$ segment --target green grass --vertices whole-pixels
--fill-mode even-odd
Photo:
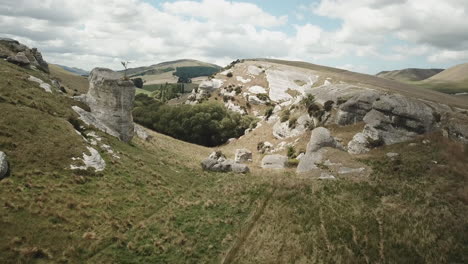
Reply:
[[[136,88],[135,92],[136,96],[138,94],[145,94],[149,96],[151,96],[152,92],[150,91],[139,88]]]
[[[467,193],[468,149],[434,134],[430,144],[411,147],[404,143],[376,150],[360,160],[374,169],[370,177],[348,178],[343,176],[334,181],[322,181],[289,173],[255,172],[247,175],[224,174],[203,172],[198,162],[212,150],[154,133],[152,141],[144,142],[136,138],[128,145],[98,131],[103,143],[110,145],[120,159],[100,151],[107,164],[106,170],[100,173],[68,170],[72,157],[80,156],[87,145],[68,120],[77,120],[70,106],[78,103],[58,93],[47,93],[26,78],[31,74],[46,80],[45,75],[0,61],[0,149],[6,152],[12,167],[12,175],[0,182],[0,263],[219,263],[227,254],[226,263],[466,263],[468,248],[468,198]],[[393,160],[386,158],[385,152],[400,152],[400,158]]]
[[[451,94],[461,93],[468,92],[468,81],[460,82],[461,83],[440,82],[427,82],[421,81],[419,82],[408,82],[406,83],[411,84],[419,87],[433,90],[444,93]]]

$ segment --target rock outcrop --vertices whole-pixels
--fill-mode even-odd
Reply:
[[[137,136],[141,139],[145,141],[149,141],[152,137],[146,132],[145,128],[137,124],[134,124],[134,131]]]
[[[81,118],[85,123],[93,125],[107,133],[119,137],[123,142],[128,142],[133,138],[134,132],[134,125],[132,116],[133,102],[135,94],[135,87],[132,81],[122,79],[121,75],[109,69],[101,68],[96,68],[91,71],[89,78],[90,83],[89,90],[85,97],[80,99],[88,104],[91,110],[91,113],[84,113],[82,109],[74,108],[80,115]]]
[[[88,168],[92,168],[97,172],[103,171],[105,169],[106,165],[106,164],[97,150],[91,147],[87,147],[87,148],[90,153],[90,156],[83,152],[83,157],[81,158],[72,158],[73,161],[78,161],[83,163],[83,165],[72,165],[69,167],[73,170],[77,170],[78,169],[83,170],[87,170]]]
[[[26,46],[22,44],[15,40],[7,38],[0,38],[0,58],[7,58],[7,61],[25,67],[31,66],[36,68],[49,74],[48,64],[44,60],[41,53],[35,48],[30,49]]]
[[[320,150],[325,147],[329,147],[333,148],[344,149],[341,145],[331,134],[329,130],[323,127],[319,127],[312,130],[311,137],[307,146],[306,152],[299,162],[296,172],[298,173],[302,173],[317,169],[316,164],[321,163],[323,158],[322,152]]]
[[[2,179],[8,176],[9,172],[9,165],[8,163],[6,154],[4,152],[0,151],[0,179]]]
[[[235,162],[240,163],[248,162],[252,162],[252,153],[250,150],[246,149],[237,149],[235,155]]]
[[[336,119],[336,123],[339,125],[348,125],[356,123],[362,121],[364,117],[372,108],[373,104],[381,95],[381,94],[375,91],[369,90],[370,91],[365,91],[360,94],[354,96],[350,99],[338,107]]]
[[[284,169],[286,166],[288,161],[288,157],[282,155],[276,154],[272,155],[267,155],[262,159],[261,166],[264,169]]]
[[[372,104],[372,109],[364,116],[363,120],[366,124],[363,131],[355,135],[352,140],[348,144],[348,151],[353,154],[358,154],[367,152],[370,148],[385,144],[388,145],[406,141],[418,135],[433,131],[436,127],[436,123],[441,120],[436,117],[440,115],[424,102],[397,94],[382,96]]]
[[[226,172],[243,173],[247,173],[250,171],[248,166],[244,164],[241,164],[237,163],[233,160],[229,160],[219,151],[210,154],[209,157],[201,162],[201,166],[203,170],[218,172]]]

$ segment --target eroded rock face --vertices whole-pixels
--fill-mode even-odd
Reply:
[[[82,120],[89,124],[90,123],[108,134],[119,137],[123,142],[128,142],[134,137],[134,125],[132,115],[133,104],[135,92],[135,87],[132,81],[122,79],[121,75],[109,69],[101,68],[96,68],[91,71],[89,78],[90,83],[89,90],[84,99],[91,109],[91,113],[84,113],[74,108],[80,115]]]
[[[8,176],[9,172],[9,166],[7,161],[7,157],[5,153],[1,151],[0,152],[0,179],[4,179],[3,178]]]
[[[359,94],[354,96],[339,107],[336,118],[336,123],[339,125],[348,125],[356,123],[362,121],[364,117],[372,108],[374,102],[382,95],[378,92],[369,90],[370,91],[365,91]]]
[[[18,52],[17,54],[13,56],[9,56],[7,59],[8,62],[19,65],[20,66],[27,66],[31,64],[31,63],[27,57],[26,56],[24,52]]]
[[[5,38],[0,38],[0,45],[4,47],[3,51],[0,54],[0,58],[7,58],[7,61],[17,64],[21,66],[26,67],[32,66],[44,72],[49,73],[48,63],[44,61],[41,53],[35,48],[30,49],[26,46],[13,39]]]

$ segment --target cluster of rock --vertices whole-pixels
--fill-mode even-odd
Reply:
[[[210,97],[212,92],[218,89],[223,85],[223,81],[218,79],[210,79],[212,80],[207,80],[200,83],[197,89],[192,90],[192,94],[187,98],[186,104],[196,104],[204,100],[205,99]]]
[[[0,180],[8,176],[9,176],[9,172],[10,170],[9,165],[8,163],[6,154],[4,152],[0,151]]]
[[[201,166],[203,170],[218,172],[226,172],[243,173],[247,173],[250,171],[248,166],[244,164],[239,163],[234,160],[225,159],[227,158],[222,152],[218,151],[210,154],[209,157],[201,162]],[[236,155],[236,159],[241,160],[247,159],[249,155],[245,155],[245,153],[242,155]],[[250,160],[251,158],[251,152],[250,154]]]
[[[275,154],[271,155],[265,155],[261,162],[261,167],[264,169],[283,169],[287,166],[288,162],[288,157],[283,155]]]
[[[31,49],[15,40],[7,38],[0,38],[0,58],[5,58],[8,62],[16,64],[23,67],[33,67],[45,72],[49,73],[48,63],[44,61],[41,53],[35,48]]]
[[[306,153],[302,156],[300,160],[297,168],[297,172],[300,173],[307,172],[317,168],[316,164],[322,163],[323,156],[320,150],[325,147],[337,148],[343,150],[343,148],[339,142],[332,136],[329,130],[323,127],[318,127],[312,131],[310,140],[307,146]]]
[[[135,131],[132,114],[133,104],[135,93],[135,87],[132,81],[128,80],[122,78],[121,74],[111,71],[113,70],[102,68],[94,68],[89,75],[89,89],[87,94],[74,98],[86,103],[92,111],[88,112],[76,106],[72,108],[80,115],[80,119],[88,125],[92,125],[101,130],[120,139],[125,142],[129,142],[133,137]]]

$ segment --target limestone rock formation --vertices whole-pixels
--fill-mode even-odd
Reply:
[[[11,63],[16,64],[20,66],[27,66],[31,64],[31,63],[27,57],[26,56],[24,52],[18,52],[16,55],[7,57],[7,61]]]
[[[235,155],[235,162],[240,163],[248,162],[252,162],[252,153],[250,150],[246,149],[237,149]]]
[[[219,151],[210,154],[209,157],[201,162],[201,166],[203,170],[218,172],[231,172],[231,171],[235,173],[247,173],[250,171],[248,166],[244,164],[241,164],[237,163],[233,160],[229,160]]]
[[[286,167],[288,159],[287,156],[279,155],[280,154],[276,154],[272,155],[267,155],[263,158],[261,163],[261,167],[265,169],[283,169]]]
[[[339,106],[336,118],[336,123],[339,125],[348,125],[356,123],[362,121],[364,117],[372,108],[373,103],[379,98],[381,94],[375,91],[370,90],[354,96],[343,104]]]
[[[49,73],[48,63],[44,61],[41,53],[35,48],[30,49],[26,46],[22,44],[15,40],[7,38],[0,38],[0,46],[3,47],[0,51],[0,58],[7,58],[8,61],[17,64],[21,66],[32,66],[44,72]]]
[[[302,173],[317,169],[316,163],[317,164],[321,163],[323,159],[323,155],[321,149],[325,147],[330,147],[334,148],[343,149],[341,145],[331,134],[329,130],[323,127],[319,127],[312,130],[311,137],[307,146],[306,152],[304,156],[300,160],[296,172],[298,173]]]
[[[85,165],[72,165],[69,167],[73,170],[81,169],[79,170],[85,170],[89,168],[93,168],[97,172],[105,170],[106,164],[97,150],[91,147],[87,147],[87,148],[90,153],[90,156],[83,152],[83,158],[72,158],[72,160],[81,162]]]
[[[87,123],[90,123],[106,133],[119,137],[123,142],[128,142],[133,138],[134,132],[134,126],[132,114],[134,95],[135,97],[135,87],[132,81],[128,80],[123,80],[121,75],[109,69],[101,68],[96,68],[91,71],[89,78],[90,84],[88,93],[84,99],[92,111],[88,114],[84,113],[75,107],[74,109],[80,114],[82,120]]]
[[[0,179],[4,179],[3,178],[8,176],[9,172],[9,165],[7,161],[7,157],[5,153],[1,151],[0,152]]]

